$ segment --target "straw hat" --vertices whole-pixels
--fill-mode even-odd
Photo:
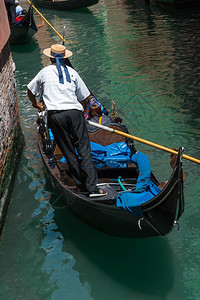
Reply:
[[[65,46],[60,44],[54,44],[50,47],[52,48],[47,48],[43,50],[43,54],[51,58],[53,58],[58,54],[62,55],[63,58],[68,58],[72,56],[74,54],[69,50],[67,50]]]

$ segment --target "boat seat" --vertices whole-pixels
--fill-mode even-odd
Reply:
[[[107,193],[106,195],[101,197],[97,197],[89,198],[92,202],[99,202],[103,204],[111,205],[115,205],[116,203],[116,198],[118,194],[118,192],[116,192],[108,183],[104,183],[99,185],[100,188]]]
[[[88,132],[89,137],[90,141],[94,142],[95,143],[99,144],[103,146],[106,146],[115,143],[120,143],[124,141],[125,141],[126,138],[122,136],[115,133],[109,132],[102,129],[98,129],[97,131],[93,132]],[[123,132],[121,128],[120,127],[116,125],[111,125],[113,126],[107,126],[109,127],[119,131],[121,131]]]

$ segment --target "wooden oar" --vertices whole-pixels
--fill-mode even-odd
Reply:
[[[27,0],[27,2],[31,5],[32,5],[33,8],[41,17],[54,31],[60,38],[61,40],[65,42],[66,41],[59,33],[48,21],[39,11],[31,2],[32,1]]]
[[[119,135],[132,139],[137,141],[148,145],[159,149],[173,154],[178,154],[178,152],[169,148],[167,148],[161,145],[157,144],[151,142],[140,138],[126,133],[118,130],[116,130],[107,126],[92,122],[93,121],[86,121],[91,125],[107,131],[118,134]],[[200,164],[200,160],[197,159],[187,155],[183,154],[182,157],[193,162]]]

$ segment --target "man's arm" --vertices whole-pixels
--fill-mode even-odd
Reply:
[[[42,109],[43,111],[43,107],[42,103],[37,101],[35,96],[28,88],[27,93],[29,98],[32,104],[32,106],[36,108],[41,111]]]

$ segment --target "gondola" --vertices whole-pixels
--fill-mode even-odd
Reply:
[[[34,20],[32,4],[29,8],[25,15],[20,16],[20,20],[10,26],[11,34],[9,40],[10,44],[13,45],[21,45],[30,42],[33,36],[37,31],[38,30]]]
[[[71,10],[83,8],[91,6],[98,3],[100,1],[98,0],[54,0],[56,1],[50,0],[34,0],[34,3],[38,5],[37,6],[44,8],[54,9],[61,10]]]
[[[129,162],[126,166],[114,167],[104,165],[97,169],[99,181],[99,186],[106,194],[100,197],[90,198],[88,194],[79,192],[76,187],[67,166],[67,162],[62,162],[63,155],[55,143],[51,139],[47,125],[47,119],[46,112],[39,112],[37,122],[37,140],[40,152],[47,172],[58,195],[64,194],[64,199],[70,211],[79,219],[90,226],[100,231],[110,235],[127,238],[143,238],[159,236],[163,236],[169,233],[177,223],[184,210],[183,174],[182,165],[182,148],[179,149],[175,167],[165,187],[156,195],[151,199],[137,206],[131,211],[117,205],[117,200],[120,195],[126,195],[130,191],[134,191],[140,174],[136,164]],[[124,142],[125,138],[98,128],[97,130],[89,133],[90,142],[97,142],[103,145],[108,144]],[[123,132],[125,128],[114,121],[109,127],[117,129]],[[159,183],[154,174],[151,171],[151,182],[158,187]],[[123,179],[123,183],[119,181],[119,177]],[[95,167],[97,162],[94,161]]]

